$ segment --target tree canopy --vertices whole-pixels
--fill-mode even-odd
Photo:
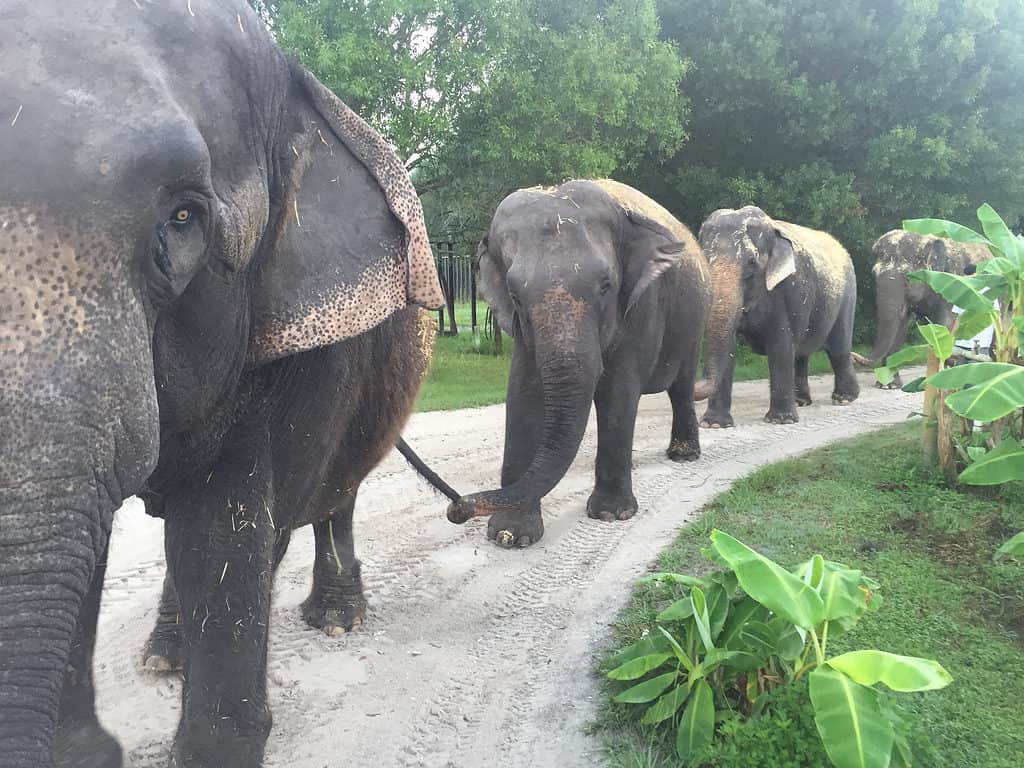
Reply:
[[[869,243],[906,217],[966,218],[985,200],[1017,222],[1024,214],[1024,115],[1018,89],[1024,80],[1024,5],[1015,0],[691,0],[280,0],[263,8],[280,42],[390,138],[412,170],[437,237],[475,243],[500,197],[517,187],[558,182],[571,177],[614,176],[644,189],[694,228],[713,208],[758,204],[772,215],[832,231],[852,250],[864,288],[869,288]]]

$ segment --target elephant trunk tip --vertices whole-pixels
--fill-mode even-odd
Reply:
[[[495,492],[488,492],[459,497],[448,506],[447,517],[450,522],[457,524],[463,524],[472,518],[490,516],[501,511],[513,509],[516,505],[504,503],[494,498]]]
[[[865,357],[856,352],[851,352],[851,357],[854,364],[862,367],[871,368],[877,367],[875,361]]]
[[[705,378],[700,380],[695,384],[693,396],[694,401],[702,401],[708,399],[715,390],[715,385],[710,381]]]

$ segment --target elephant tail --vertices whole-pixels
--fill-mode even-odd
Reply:
[[[432,487],[444,495],[451,501],[456,501],[462,496],[450,486],[421,459],[405,441],[404,438],[400,438],[396,446],[397,449],[418,474],[422,476]]]
[[[851,357],[855,365],[871,368],[877,367],[875,362],[855,352],[851,352]]]

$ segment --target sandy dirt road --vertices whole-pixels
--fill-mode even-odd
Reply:
[[[308,593],[313,549],[312,529],[297,532],[276,578],[268,680],[275,721],[265,761],[268,768],[319,768],[329,766],[414,766],[470,768],[573,768],[600,764],[600,745],[585,733],[595,698],[594,657],[608,642],[609,627],[635,579],[709,499],[757,466],[902,420],[920,405],[920,397],[876,390],[864,374],[861,399],[846,409],[830,406],[831,378],[811,379],[815,404],[801,410],[800,424],[774,427],[761,421],[768,399],[767,382],[738,383],[734,392],[735,430],[702,430],[703,457],[695,464],[677,465],[665,459],[671,416],[667,395],[647,396],[641,403],[634,448],[634,484],[641,511],[630,522],[604,523],[586,519],[585,503],[591,489],[597,435],[593,418],[574,466],[544,504],[546,535],[528,550],[502,551],[487,541],[484,520],[457,527],[444,519],[445,501],[432,493],[395,453],[363,485],[356,513],[356,544],[370,603],[368,619],[358,633],[331,639],[303,624],[298,606]],[[131,501],[116,518],[100,625],[96,673],[101,720],[121,738],[131,768],[162,768],[177,719],[180,685],[174,678],[154,678],[140,670],[141,645],[154,620],[163,570],[161,522],[145,516],[138,501]],[[409,443],[462,493],[493,487],[498,480],[503,439],[503,405],[480,409],[416,415],[405,432]]]

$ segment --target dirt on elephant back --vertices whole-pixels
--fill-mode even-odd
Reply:
[[[609,626],[628,595],[630,583],[647,569],[681,524],[693,519],[712,497],[760,465],[889,424],[903,422],[909,412],[920,410],[920,396],[875,389],[865,374],[860,399],[848,408],[830,406],[831,378],[811,379],[815,404],[800,410],[800,424],[772,427],[761,420],[768,406],[768,382],[737,383],[733,395],[737,429],[701,431],[703,458],[681,466],[665,459],[672,414],[666,394],[647,396],[641,401],[634,446],[634,487],[641,509],[632,521],[605,523],[587,519],[584,506],[592,487],[596,437],[593,419],[573,467],[544,503],[546,537],[528,550],[502,550],[487,541],[485,519],[458,526],[445,520],[445,501],[431,493],[395,453],[362,486],[354,527],[370,606],[365,626],[351,635],[331,639],[303,624],[298,605],[308,595],[313,545],[311,528],[297,531],[275,581],[268,677],[274,724],[265,760],[268,768],[320,768],[337,765],[412,766],[475,768],[587,768],[600,763],[600,744],[586,732],[596,697],[595,655],[608,643]],[[150,677],[140,669],[141,647],[154,618],[163,572],[161,522],[146,516],[134,500],[117,515],[102,609],[96,671],[100,717],[125,745],[128,768],[163,768],[178,715],[180,680]],[[498,482],[504,431],[503,406],[416,415],[404,433],[412,447],[462,493],[492,487]]]

